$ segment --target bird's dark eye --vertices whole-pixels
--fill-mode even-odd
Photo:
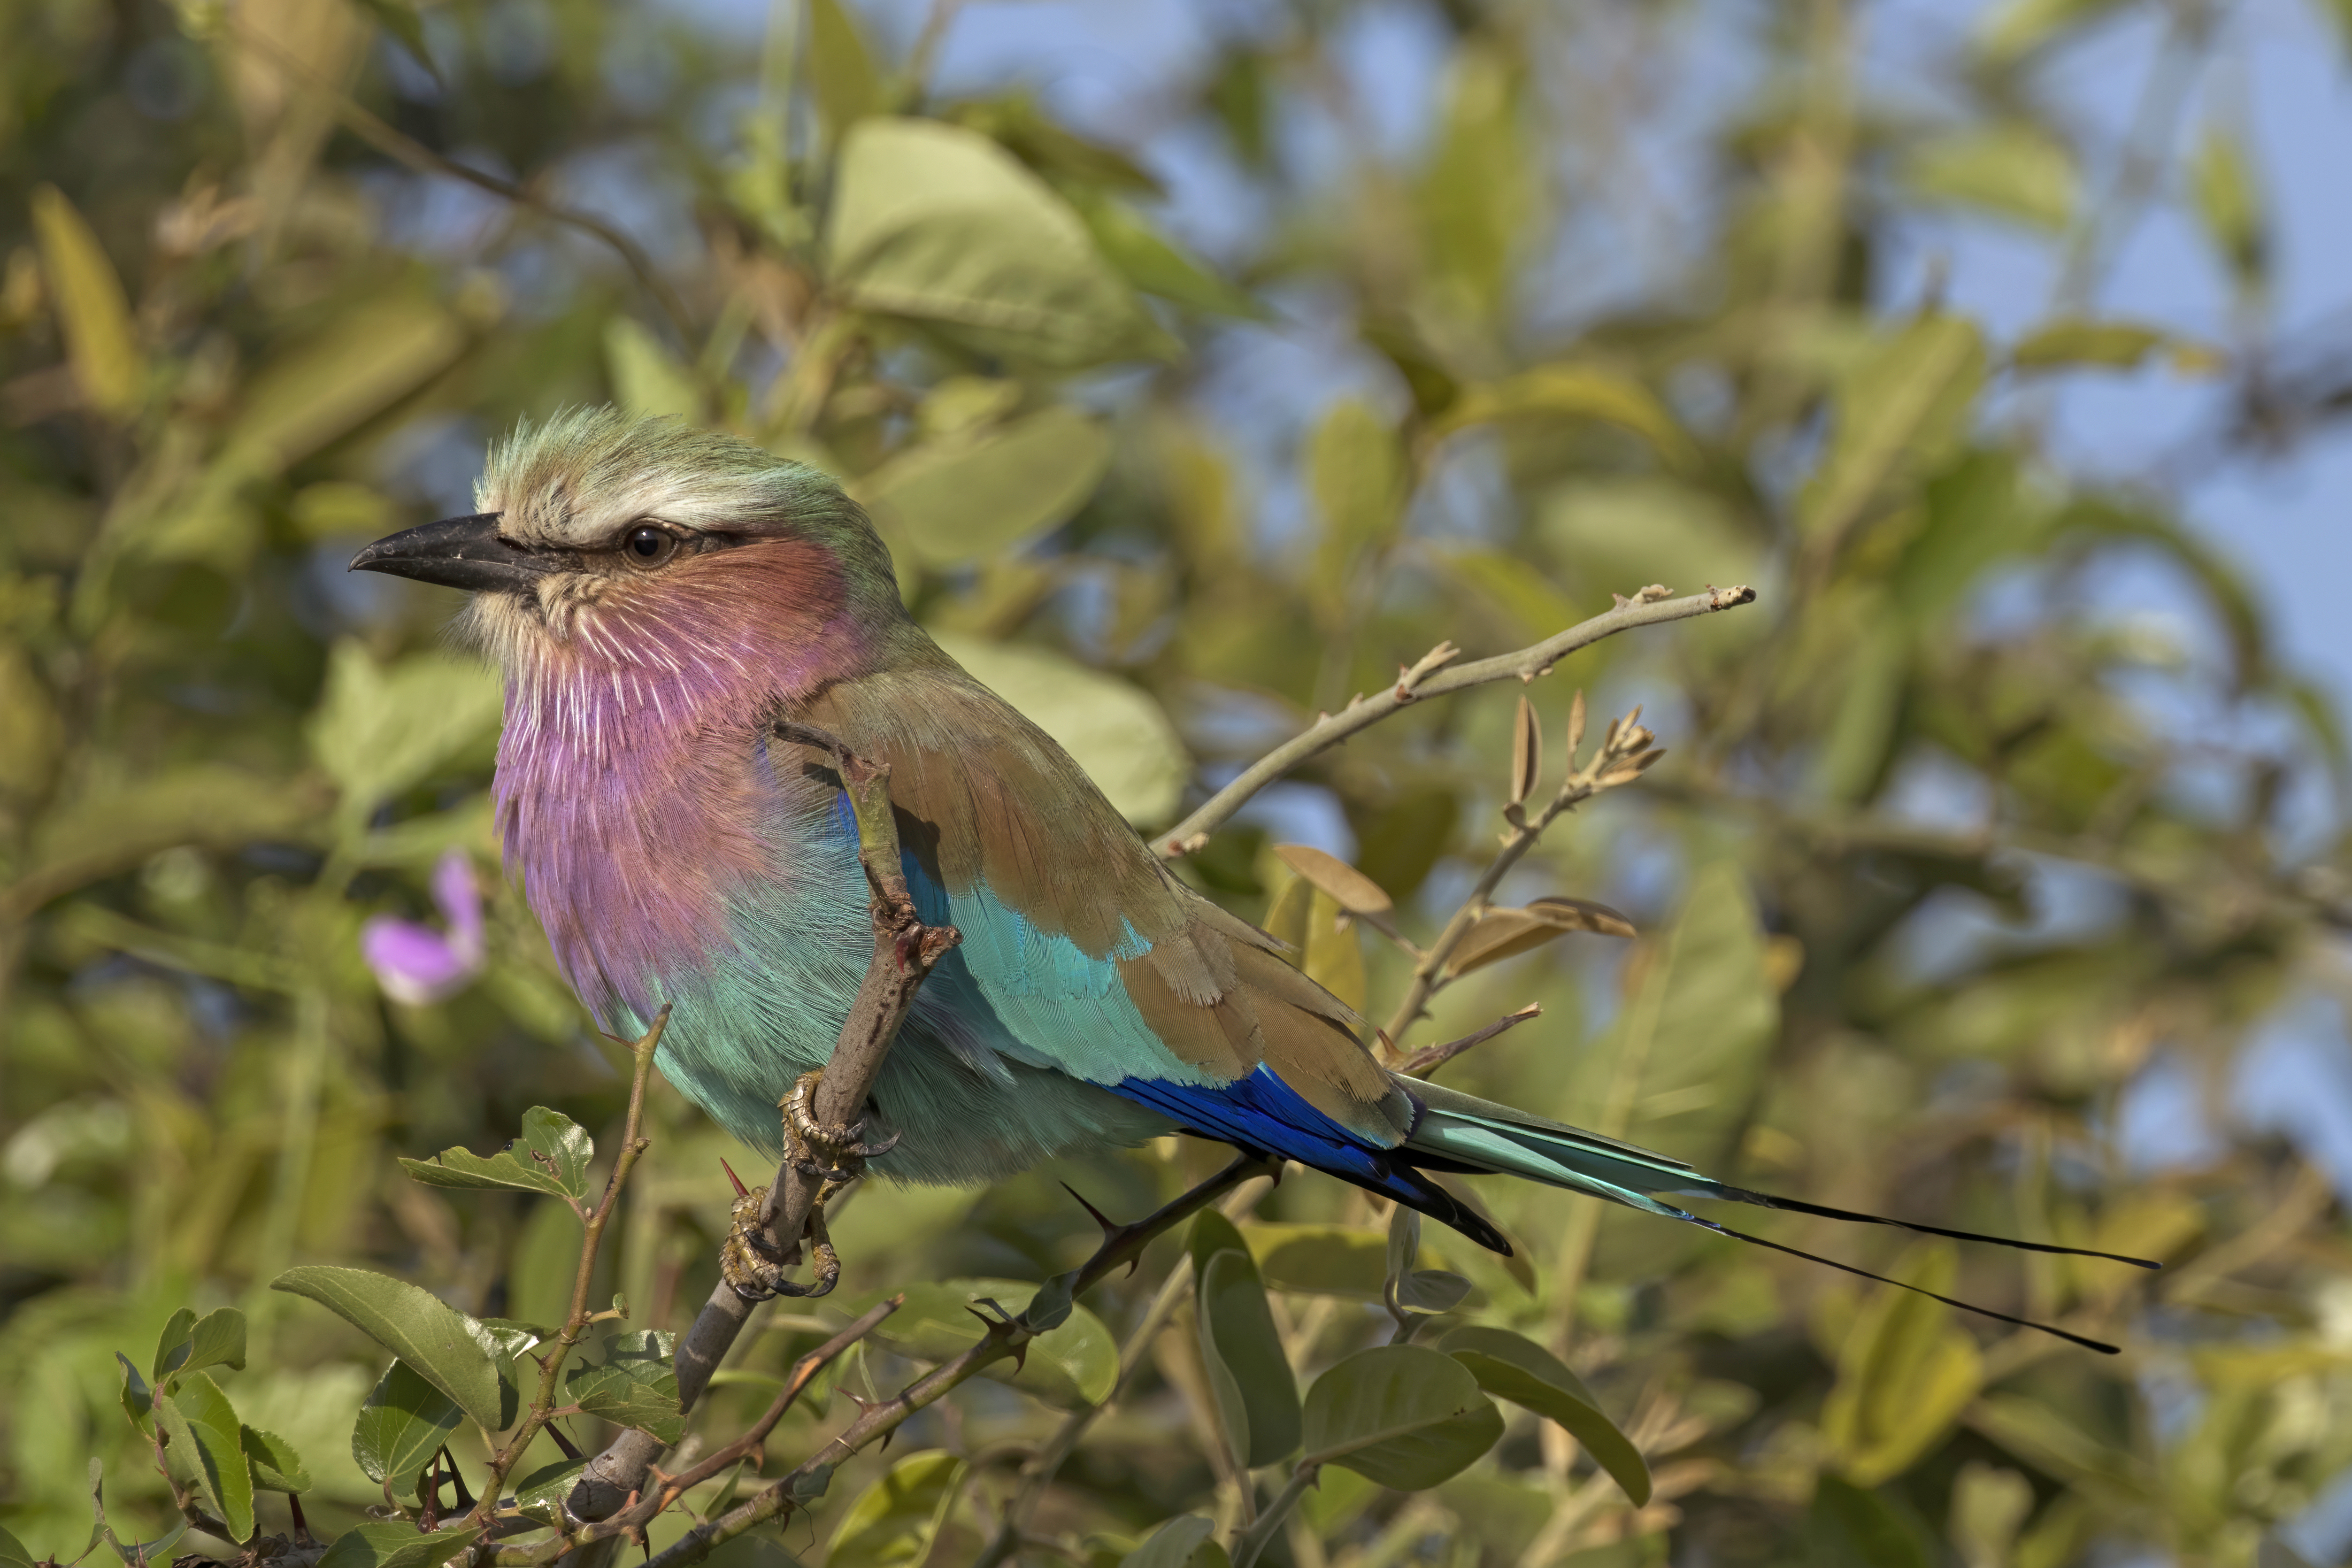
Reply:
[[[649,526],[641,526],[631,531],[625,537],[623,547],[625,558],[634,565],[649,568],[663,563],[677,551],[678,542],[676,536],[661,529]]]

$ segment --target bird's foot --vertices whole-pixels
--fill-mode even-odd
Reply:
[[[810,1211],[804,1234],[812,1247],[813,1278],[805,1285],[789,1279],[785,1271],[800,1262],[800,1247],[776,1247],[764,1234],[763,1221],[769,1189],[764,1186],[741,1193],[730,1210],[730,1230],[720,1249],[722,1278],[741,1297],[753,1302],[780,1296],[796,1298],[821,1297],[830,1292],[839,1278],[840,1261],[828,1236],[821,1205]]]
[[[790,1160],[803,1174],[823,1180],[824,1185],[817,1202],[820,1207],[836,1193],[862,1174],[865,1160],[888,1152],[900,1141],[898,1133],[877,1144],[865,1142],[866,1123],[825,1124],[815,1118],[813,1097],[824,1076],[818,1069],[802,1075],[782,1104]]]

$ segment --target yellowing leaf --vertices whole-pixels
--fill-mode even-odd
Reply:
[[[2063,319],[2047,322],[2030,332],[2012,351],[2011,361],[2019,369],[2038,369],[2071,365],[2086,365],[2122,370],[2137,369],[2154,351],[2168,344],[2169,336],[2160,329],[2128,321]]]
[[[1982,1362],[1973,1339],[1952,1321],[1952,1308],[1911,1290],[1884,1284],[1875,1289],[1841,1341],[1838,1381],[1822,1410],[1822,1429],[1847,1478],[1859,1487],[1871,1488],[1902,1472],[1940,1438],[1977,1394],[1982,1384]],[[1955,1286],[1957,1253],[1948,1242],[1933,1242],[1916,1247],[1893,1277],[1928,1291],[1949,1295]]]
[[[48,292],[54,302],[77,384],[86,403],[96,411],[120,421],[136,411],[144,395],[147,374],[121,280],[86,221],[67,197],[53,185],[38,185],[32,195],[32,214]]]
[[[1524,952],[1568,933],[1578,931],[1627,938],[1638,934],[1626,917],[1598,902],[1558,896],[1537,899],[1523,908],[1496,908],[1486,910],[1457,946],[1445,966],[1448,975],[1460,975]]]
[[[1290,844],[1275,847],[1274,852],[1300,877],[1329,895],[1343,909],[1353,913],[1385,913],[1394,907],[1390,896],[1368,877],[1339,858],[1311,846]]]

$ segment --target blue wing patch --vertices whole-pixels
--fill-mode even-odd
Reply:
[[[1108,1086],[1113,1092],[1145,1105],[1200,1134],[1294,1160],[1420,1208],[1427,1202],[1432,1185],[1420,1173],[1394,1161],[1390,1151],[1374,1148],[1314,1107],[1263,1064],[1247,1076],[1223,1086],[1193,1086],[1132,1077]]]

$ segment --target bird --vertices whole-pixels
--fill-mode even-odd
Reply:
[[[489,449],[471,513],[402,531],[361,550],[351,566],[468,591],[455,630],[503,673],[506,709],[492,784],[497,836],[568,982],[604,1029],[635,1036],[669,1007],[657,1060],[666,1079],[746,1144],[777,1151],[780,1100],[825,1065],[864,974],[873,941],[854,816],[826,757],[778,741],[780,723],[814,727],[887,767],[906,875],[919,919],[962,933],[919,991],[867,1105],[897,1139],[872,1162],[887,1176],[918,1184],[989,1184],[1057,1156],[1185,1132],[1322,1172],[1423,1214],[1502,1254],[1509,1241],[1436,1176],[1510,1174],[1789,1252],[1668,1200],[1700,1197],[2155,1268],[2142,1259],[1865,1215],[1737,1187],[1661,1153],[1389,1070],[1367,1047],[1364,1020],[1288,961],[1283,944],[1181,880],[1050,737],[945,654],[906,609],[889,551],[859,505],[819,469],[688,424],[586,406],[523,424]],[[2112,1345],[2033,1323],[2099,1351]]]

